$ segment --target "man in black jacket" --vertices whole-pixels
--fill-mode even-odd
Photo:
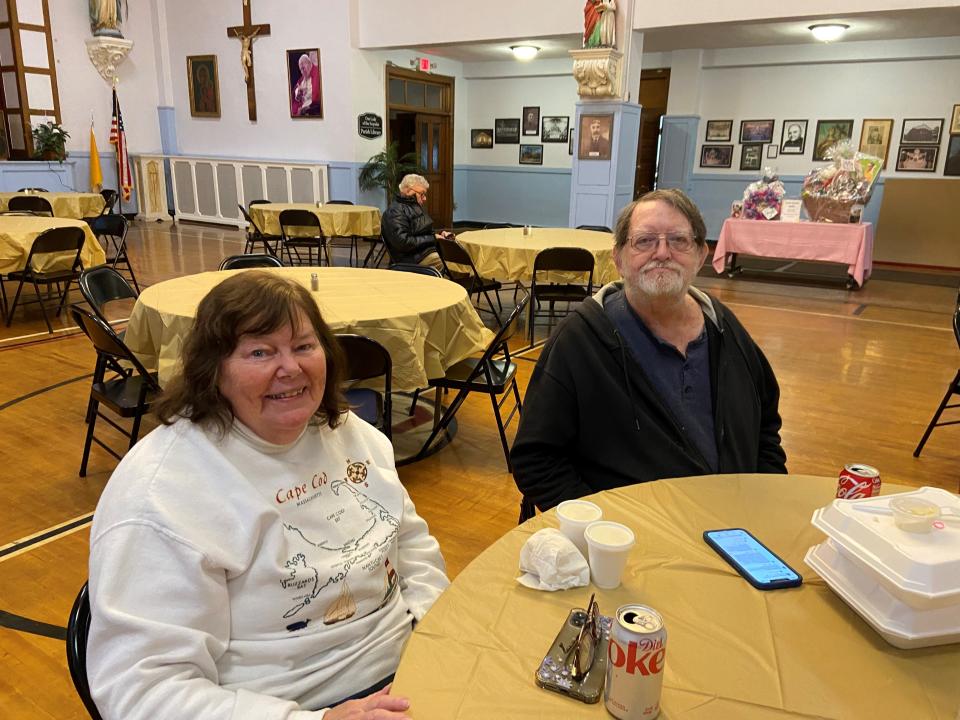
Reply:
[[[780,443],[779,389],[774,373],[758,346],[728,308],[690,284],[707,257],[704,220],[693,202],[679,190],[655,190],[623,209],[615,231],[614,260],[624,281],[608,284],[559,324],[542,352],[532,375],[511,457],[518,489],[541,509],[605,489],[663,478],[720,473],[786,473],[785,454]]]
[[[392,263],[410,263],[433,267],[439,271],[443,272],[443,265],[437,252],[436,239],[453,236],[450,232],[434,233],[432,220],[423,207],[426,201],[429,184],[421,175],[409,174],[404,177],[399,185],[399,192],[394,201],[384,212],[381,223],[381,233],[389,251]]]

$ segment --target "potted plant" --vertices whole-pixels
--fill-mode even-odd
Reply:
[[[69,137],[69,133],[58,123],[53,121],[48,121],[35,126],[32,131],[34,150],[34,157],[46,160],[56,160],[62,163],[67,156],[66,147],[66,141]]]
[[[408,153],[399,157],[399,148],[397,142],[393,142],[382,151],[371,157],[361,170],[359,177],[359,184],[361,189],[366,191],[381,188],[385,191],[388,205],[394,194],[398,192],[399,181],[406,175],[412,173],[421,173],[422,169],[416,161],[415,153]]]

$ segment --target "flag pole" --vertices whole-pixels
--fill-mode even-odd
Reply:
[[[118,214],[123,215],[122,209],[123,197],[121,170],[121,157],[120,159],[121,145],[119,141],[115,145],[116,168],[117,174],[117,210]],[[118,117],[117,109],[118,101],[116,90],[119,80],[117,76],[114,76],[113,85],[113,117]]]

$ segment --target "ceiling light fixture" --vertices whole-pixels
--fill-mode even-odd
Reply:
[[[829,23],[825,24],[818,24],[812,25],[808,28],[817,40],[827,43],[837,40],[849,29],[849,25],[837,23]]]
[[[515,58],[521,61],[527,61],[532,59],[536,56],[540,49],[541,48],[529,45],[517,45],[510,48]]]

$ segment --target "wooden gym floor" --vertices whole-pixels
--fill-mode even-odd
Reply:
[[[874,278],[859,293],[843,290],[840,271],[833,279],[799,282],[747,273],[734,280],[716,277],[707,266],[697,284],[729,304],[762,347],[778,375],[782,391],[783,440],[791,473],[834,476],[843,464],[859,460],[879,467],[885,484],[934,485],[956,491],[960,482],[960,427],[937,428],[919,460],[910,455],[960,362],[950,323],[959,279],[902,273],[910,282]],[[86,578],[88,519],[115,463],[109,456],[94,447],[88,478],[77,477],[84,429],[83,418],[94,357],[87,340],[60,318],[54,336],[47,335],[37,308],[18,313],[11,328],[0,329],[0,447],[4,461],[0,498],[0,713],[7,720],[86,718],[72,687],[64,657],[63,628],[75,594]],[[439,541],[452,576],[516,523],[519,496],[503,460],[488,398],[470,398],[459,414],[459,433],[451,444],[427,460],[400,468],[400,476]],[[239,231],[205,226],[134,223],[129,239],[130,250],[141,285],[217,267],[223,256],[243,252]],[[519,380],[524,391],[537,354],[536,350],[520,361]],[[888,270],[884,278],[902,275]]]

